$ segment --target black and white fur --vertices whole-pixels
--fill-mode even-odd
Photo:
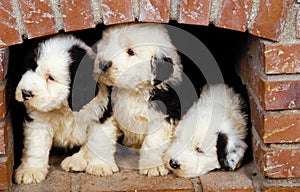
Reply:
[[[109,131],[113,130],[113,123],[108,120],[104,124],[100,124],[99,119],[107,108],[108,102],[108,91],[106,86],[100,84],[98,93],[95,98],[86,105],[78,112],[74,112],[70,107],[69,99],[72,80],[75,72],[82,58],[86,53],[95,58],[94,52],[85,43],[71,35],[56,35],[40,43],[32,54],[32,62],[24,64],[29,67],[23,75],[16,88],[15,97],[17,101],[24,103],[26,110],[26,116],[24,126],[24,146],[21,165],[16,169],[15,176],[15,180],[18,184],[22,183],[27,184],[40,182],[46,178],[48,171],[49,152],[52,145],[63,147],[67,147],[80,146],[86,143],[86,138],[96,129],[104,130],[109,129]],[[112,168],[109,173],[116,169],[116,164],[107,163],[101,160],[101,162]],[[64,169],[69,169],[69,164],[65,163],[62,164]],[[88,161],[84,166],[88,166]],[[110,148],[115,147],[111,144]]]
[[[163,161],[164,154],[170,143],[176,123],[180,117],[180,111],[177,97],[173,97],[170,90],[181,82],[182,68],[179,57],[175,48],[171,41],[167,31],[162,24],[126,24],[111,27],[103,32],[103,37],[98,45],[97,56],[95,62],[95,76],[100,82],[113,87],[112,94],[112,104],[114,117],[118,123],[118,127],[124,136],[123,144],[129,147],[140,149],[139,168],[139,173],[150,176],[165,175],[169,172]],[[170,103],[165,103],[167,109],[164,111],[160,109],[157,100]]]
[[[246,116],[242,111],[243,102],[241,97],[225,84],[218,84],[214,85],[208,85],[203,88],[200,98],[188,111],[183,117],[176,128],[176,131],[170,148],[168,149],[165,161],[168,165],[169,169],[176,175],[182,177],[194,177],[202,175],[212,170],[222,168],[226,170],[233,170],[238,167],[242,160],[247,146],[244,140],[247,132],[246,123]]]

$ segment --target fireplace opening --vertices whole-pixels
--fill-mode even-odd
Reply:
[[[215,59],[222,73],[225,83],[233,87],[237,92],[241,94],[244,99],[246,104],[245,111],[248,115],[248,134],[247,139],[248,149],[245,154],[244,161],[245,164],[252,160],[252,156],[250,132],[251,127],[250,122],[250,117],[247,91],[236,71],[236,69],[246,58],[246,40],[248,34],[217,28],[213,26],[204,27],[204,26],[185,25],[174,22],[170,22],[169,25],[177,27],[190,33],[200,40],[208,49]],[[23,123],[25,112],[25,107],[14,99],[14,95],[15,89],[25,69],[23,64],[26,57],[26,53],[36,46],[37,42],[47,37],[40,38],[29,40],[25,40],[23,44],[11,46],[9,51],[10,53],[8,75],[8,86],[7,95],[10,100],[9,108],[10,110],[14,135],[14,145],[15,169],[19,165],[22,154],[23,144]],[[184,72],[190,79],[198,95],[199,94],[202,86],[207,82],[202,72],[197,70],[197,64],[190,60],[188,55],[181,54],[181,56],[184,67]],[[101,37],[101,33],[105,26],[100,24],[96,28],[74,32],[71,32],[91,46],[95,44]],[[64,149],[53,147],[50,155],[51,157],[60,156],[66,156],[78,151],[78,148],[72,149]],[[187,65],[184,63],[190,63]],[[196,74],[195,71],[199,71]]]

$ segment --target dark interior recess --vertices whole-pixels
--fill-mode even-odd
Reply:
[[[251,126],[250,123],[249,105],[247,95],[247,91],[240,78],[237,74],[235,69],[237,64],[239,63],[246,52],[246,42],[247,34],[218,28],[212,26],[204,27],[206,26],[187,25],[179,24],[175,22],[170,22],[170,25],[176,26],[187,31],[195,36],[205,44],[216,60],[222,72],[225,82],[229,85],[233,87],[236,91],[242,95],[245,101],[245,111],[248,115],[248,122],[249,120],[247,143],[249,146],[244,159],[246,163],[252,160],[251,142],[250,133]],[[31,52],[38,41],[39,41],[48,37],[44,37],[31,40],[25,40],[23,44],[11,46],[10,48],[10,52],[8,76],[8,81],[7,97],[10,99],[9,108],[11,115],[14,134],[15,150],[15,166],[17,167],[20,163],[23,145],[23,132],[24,106],[16,101],[14,98],[15,89],[22,75],[26,69],[24,69],[24,60],[26,60],[26,54]],[[181,55],[183,65],[185,65],[184,72],[191,80],[199,95],[201,88],[205,83],[205,80],[195,64],[190,61],[187,56]],[[95,29],[91,29],[74,32],[72,33],[80,38],[90,46],[94,45],[101,37],[101,31],[105,28],[104,25],[98,25]],[[79,149],[72,150],[66,149],[68,150],[55,148],[51,151],[51,155],[70,154]],[[188,66],[184,64],[189,62]]]

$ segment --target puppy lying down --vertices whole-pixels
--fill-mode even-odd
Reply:
[[[70,92],[71,82],[74,77],[74,67],[78,66],[82,58],[86,53],[93,57],[95,56],[91,48],[78,39],[71,35],[57,35],[39,44],[30,63],[25,63],[30,67],[22,77],[16,89],[15,97],[17,101],[24,103],[26,109],[26,113],[24,127],[24,147],[23,151],[22,162],[15,172],[15,179],[16,183],[21,184],[38,183],[46,178],[48,171],[48,166],[49,152],[52,145],[63,147],[81,146],[85,143],[89,130],[106,128],[104,124],[100,125],[99,119],[103,114],[107,107],[108,103],[108,91],[106,86],[100,85],[97,96],[86,105],[78,112],[72,111],[68,102]],[[110,121],[106,121],[107,127],[110,127]],[[65,169],[68,169],[68,165],[65,161]]]
[[[246,117],[241,110],[243,103],[241,97],[230,88],[224,84],[213,85],[205,86],[200,97],[183,117],[176,128],[175,134],[171,146],[167,151],[165,160],[167,163],[170,170],[176,175],[182,177],[193,177],[203,175],[212,170],[222,168],[226,170],[233,170],[237,168],[242,160],[247,146],[244,141],[246,134]]]

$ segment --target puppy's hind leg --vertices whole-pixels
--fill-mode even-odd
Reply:
[[[23,153],[22,162],[20,166],[16,169],[15,174],[15,180],[17,184],[21,184],[21,183],[25,184],[38,183],[42,181],[46,178],[48,171],[49,152],[52,144],[53,133],[47,126],[42,124],[38,124],[33,122],[25,125],[24,133],[25,137]]]

